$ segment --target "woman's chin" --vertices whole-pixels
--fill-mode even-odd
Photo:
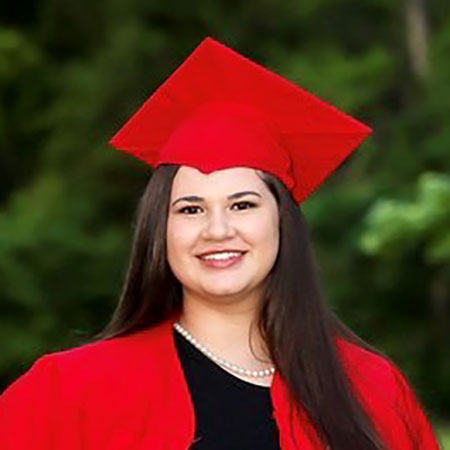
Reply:
[[[230,287],[230,283],[222,286],[216,283],[214,286],[204,286],[203,291],[205,295],[217,298],[232,298],[240,295],[244,291],[244,287],[235,285],[231,286]]]

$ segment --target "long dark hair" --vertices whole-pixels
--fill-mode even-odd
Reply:
[[[273,176],[264,172],[258,172],[278,202],[280,221],[280,245],[278,255],[267,281],[265,294],[261,302],[257,325],[265,341],[277,370],[286,382],[297,407],[305,411],[323,443],[334,450],[380,450],[386,448],[368,415],[353,393],[348,379],[339,361],[338,353],[334,343],[334,337],[339,336],[368,350],[381,354],[358,337],[339,320],[327,305],[322,292],[305,220],[300,209],[283,183]],[[153,173],[139,204],[130,261],[119,303],[109,323],[94,339],[107,339],[126,335],[160,323],[182,309],[182,288],[169,267],[166,256],[166,228],[172,183],[179,166],[166,164],[158,167]]]

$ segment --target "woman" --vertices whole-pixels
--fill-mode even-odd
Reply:
[[[403,374],[390,360],[363,342],[339,321],[324,302],[309,243],[306,226],[298,206],[347,157],[370,131],[367,127],[208,37],[113,138],[112,144],[156,167],[139,206],[131,259],[120,302],[111,321],[94,342],[39,358],[30,370],[7,389],[0,401],[0,448],[7,450],[42,449],[88,450],[99,449],[279,449],[388,450],[437,449],[438,444],[422,408]]]

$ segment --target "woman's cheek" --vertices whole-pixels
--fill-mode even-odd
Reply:
[[[173,250],[177,253],[173,256],[180,259],[185,262],[191,258],[195,257],[196,244],[198,240],[199,232],[198,228],[194,224],[184,223],[179,223],[173,230]]]
[[[273,221],[272,217],[267,214],[262,214],[260,215],[255,215],[251,217],[245,227],[245,235],[248,236],[248,239],[256,244],[258,243],[262,243],[266,244],[272,240],[277,237],[277,229]]]

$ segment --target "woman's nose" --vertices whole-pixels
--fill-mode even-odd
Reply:
[[[231,235],[234,233],[234,229],[229,219],[225,213],[221,211],[217,211],[212,213],[207,217],[203,231],[203,237],[213,239],[222,239]]]

